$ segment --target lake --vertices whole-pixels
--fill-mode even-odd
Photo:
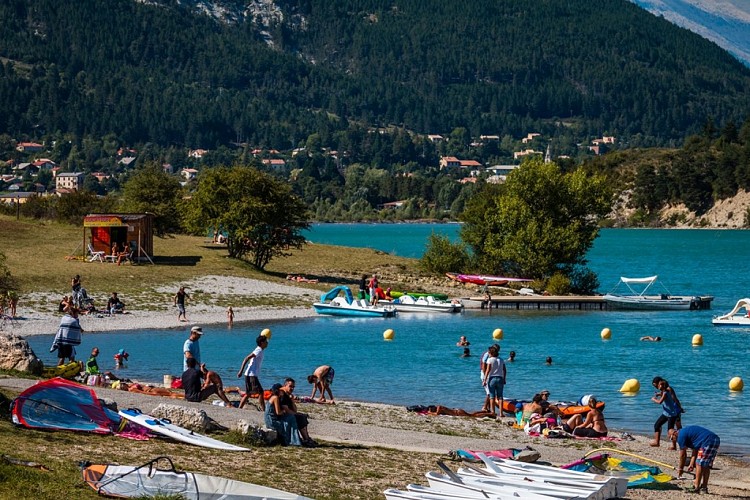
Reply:
[[[254,348],[254,339],[263,327],[274,332],[266,356],[261,379],[266,387],[290,375],[297,379],[300,395],[311,389],[304,378],[320,363],[336,367],[335,397],[404,405],[438,404],[478,411],[484,395],[479,380],[479,356],[491,342],[493,329],[505,331],[500,350],[505,358],[511,349],[517,352],[516,362],[508,365],[507,397],[527,399],[543,389],[551,390],[551,400],[576,400],[586,394],[595,394],[607,404],[605,415],[610,428],[650,435],[661,408],[652,402],[651,379],[657,374],[669,380],[687,411],[682,423],[704,425],[722,437],[722,451],[750,458],[744,434],[750,423],[750,402],[744,392],[729,392],[728,381],[738,375],[750,384],[747,363],[750,329],[712,327],[712,315],[729,311],[737,299],[750,295],[742,276],[747,275],[747,250],[750,246],[750,232],[707,230],[603,230],[588,256],[591,268],[599,274],[602,293],[612,289],[621,276],[642,277],[657,274],[673,294],[714,294],[713,310],[646,312],[620,311],[467,311],[459,315],[402,315],[387,319],[352,319],[325,317],[235,325],[232,331],[223,326],[207,327],[202,341],[202,360],[222,375],[227,386],[241,381],[235,375],[244,356]],[[161,382],[163,374],[180,374],[182,361],[181,350],[188,328],[84,335],[79,357],[96,345],[101,348],[100,367],[114,369],[113,354],[123,347],[132,354],[122,376]],[[433,231],[455,238],[461,226],[455,224],[313,225],[308,238],[313,242],[358,247],[364,246],[414,258],[422,254],[426,240]],[[52,336],[30,337],[29,342],[47,364],[55,359],[48,351]],[[642,390],[633,397],[618,392],[625,379],[638,378]],[[461,350],[455,344],[461,334],[469,337],[473,357],[460,358]],[[704,346],[694,348],[690,341],[695,333],[703,334]],[[382,332],[389,327],[396,331],[394,341],[383,341]],[[640,336],[661,335],[663,342],[640,342]],[[606,327],[612,330],[612,339],[604,342],[599,334]],[[554,358],[551,367],[544,363],[547,356]]]

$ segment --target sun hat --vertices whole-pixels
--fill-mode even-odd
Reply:
[[[191,333],[195,333],[199,335],[202,335],[203,333],[202,327],[198,326],[193,326],[191,329]]]
[[[542,391],[541,390],[540,395],[546,395],[544,394],[550,395],[550,391],[545,389],[545,390]]]

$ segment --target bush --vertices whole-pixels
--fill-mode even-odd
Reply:
[[[427,272],[439,274],[466,269],[469,259],[469,254],[464,243],[453,243],[448,237],[434,233],[429,236],[425,253],[420,259],[419,263],[421,268]]]
[[[570,284],[571,292],[580,295],[591,295],[595,294],[600,285],[597,274],[588,268],[582,267],[574,270],[570,275]]]
[[[571,281],[568,277],[561,273],[556,273],[550,277],[547,283],[546,291],[551,295],[568,295],[571,291]]]

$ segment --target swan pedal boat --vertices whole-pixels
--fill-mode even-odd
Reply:
[[[313,307],[317,314],[351,317],[390,317],[396,315],[396,308],[392,305],[376,306],[370,305],[365,299],[354,299],[351,290],[345,286],[338,286],[321,295],[320,302],[313,303]],[[343,292],[343,296],[338,295]]]
[[[739,300],[733,309],[727,314],[720,316],[715,316],[712,320],[712,324],[716,326],[737,326],[750,327],[750,298],[744,298]],[[745,309],[745,313],[740,313],[741,309]]]

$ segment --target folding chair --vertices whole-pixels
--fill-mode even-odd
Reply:
[[[90,243],[88,245],[89,258],[88,261],[93,262],[97,260],[103,263],[104,263],[104,259],[105,253],[104,251],[95,251]]]

